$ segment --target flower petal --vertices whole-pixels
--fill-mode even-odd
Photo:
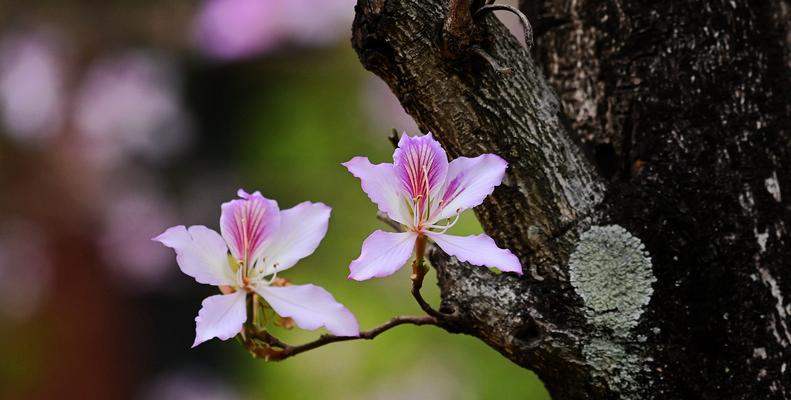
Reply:
[[[387,214],[390,219],[406,225],[410,223],[411,218],[401,193],[401,185],[395,173],[393,164],[385,163],[373,165],[366,157],[354,157],[349,161],[342,164],[356,177],[360,179],[362,188],[368,196],[378,207],[381,211]]]
[[[241,199],[235,199],[221,205],[222,212],[220,220],[221,232],[232,254],[236,259],[249,263],[255,262],[260,255],[264,243],[279,226],[280,215],[277,202],[263,197],[260,192],[249,194],[240,188],[238,194]]]
[[[192,348],[210,339],[216,337],[222,340],[226,340],[233,337],[238,334],[247,318],[246,307],[246,292],[242,291],[238,291],[231,294],[219,295],[210,296],[203,300],[201,308],[198,315],[195,319],[196,323],[196,337]]]
[[[218,233],[204,226],[192,226],[188,229],[182,225],[169,228],[165,232],[153,239],[175,250],[177,255],[177,262],[182,272],[194,278],[199,283],[214,285],[235,285],[235,278],[228,261],[226,242]]]
[[[299,260],[313,253],[327,232],[331,208],[321,203],[304,202],[280,213],[280,228],[273,236],[271,242],[263,249],[263,254],[266,259],[264,276],[290,268]]]
[[[442,234],[435,232],[426,232],[426,235],[432,239],[443,251],[449,255],[454,256],[461,261],[480,266],[493,267],[505,272],[515,272],[522,275],[522,268],[519,259],[512,253],[506,249],[499,248],[491,237],[484,234],[469,236],[457,236]]]
[[[308,283],[308,285],[299,285],[279,287],[269,286],[258,286],[255,291],[265,299],[278,315],[292,318],[301,329],[314,330],[324,326],[332,333],[339,336],[357,336],[359,332],[358,322],[353,314],[345,307],[336,301],[334,297],[324,289]]]
[[[414,248],[417,234],[411,231],[400,233],[388,232],[377,230],[363,242],[361,255],[350,264],[350,273],[349,278],[359,281],[365,280],[375,277],[384,277],[392,274],[402,267],[410,257]]]
[[[408,194],[410,199],[416,202],[416,207],[419,214],[424,210],[429,198],[433,199],[437,197],[445,181],[448,170],[447,155],[439,143],[428,133],[427,135],[411,137],[405,134],[401,136],[398,147],[394,153],[394,168],[404,191]]]
[[[485,154],[474,158],[460,157],[450,162],[446,181],[441,198],[442,204],[440,212],[432,219],[431,223],[454,216],[458,211],[472,208],[482,203],[485,197],[491,194],[496,186],[502,182],[508,163],[499,156],[492,154]]]

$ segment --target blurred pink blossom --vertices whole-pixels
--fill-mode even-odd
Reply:
[[[268,52],[285,43],[291,42],[303,45],[324,45],[335,41],[344,36],[349,36],[350,26],[353,19],[356,0],[205,0],[193,22],[192,35],[196,45],[204,54],[217,59],[230,60],[241,59]]]
[[[77,94],[75,116],[77,128],[83,136],[91,156],[103,162],[120,160],[125,156],[141,156],[151,161],[160,161],[185,146],[190,128],[190,119],[181,102],[178,82],[172,65],[163,59],[145,52],[129,52],[96,61],[87,72]]]
[[[58,130],[63,119],[64,97],[63,66],[60,51],[51,35],[41,32],[18,32],[7,35],[0,44],[0,109],[7,133],[21,142],[39,142],[54,135]]]
[[[202,371],[196,371],[189,368],[165,374],[156,379],[146,387],[141,398],[145,400],[163,400],[178,399],[201,400],[238,400],[242,398],[229,384],[221,380],[218,376]]]
[[[204,53],[210,56],[222,59],[231,59],[240,58],[265,51],[275,46],[283,35],[281,22],[283,14],[281,0],[205,0],[194,22],[193,33],[196,43]]]
[[[154,190],[140,190],[140,182],[128,186],[139,188],[133,193],[126,192],[110,198],[107,206],[104,210],[103,227],[98,239],[98,243],[104,263],[123,285],[124,288],[147,289],[163,286],[168,277],[173,276],[171,255],[168,250],[152,242],[150,238],[176,222],[176,213],[169,201]]]

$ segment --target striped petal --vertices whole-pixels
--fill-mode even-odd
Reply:
[[[508,163],[499,156],[492,154],[485,154],[474,158],[460,157],[450,162],[447,177],[447,183],[443,188],[440,204],[438,204],[439,212],[432,216],[430,223],[454,216],[457,212],[480,205],[485,198],[493,192],[495,187],[502,182]]]
[[[411,137],[405,134],[401,136],[398,147],[394,153],[394,168],[403,189],[414,202],[416,211],[419,215],[423,215],[429,198],[435,198],[444,184],[448,169],[447,155],[439,143],[428,133],[427,135]]]
[[[238,194],[240,198],[222,204],[222,212],[220,220],[221,233],[227,244],[233,257],[249,265],[254,262],[260,257],[265,243],[279,227],[280,221],[280,214],[277,202],[263,197],[260,192],[249,194],[240,188]]]

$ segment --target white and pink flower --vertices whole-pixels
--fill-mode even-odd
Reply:
[[[448,254],[475,265],[494,267],[504,271],[522,273],[520,260],[507,249],[499,248],[492,238],[484,234],[469,236],[455,236],[444,233],[454,224],[462,211],[479,205],[502,181],[507,165],[506,161],[494,154],[485,154],[474,158],[460,157],[448,163],[445,151],[430,133],[424,136],[409,137],[403,134],[393,155],[394,163],[371,164],[367,157],[356,157],[343,164],[353,175],[361,180],[362,188],[383,213],[406,228],[404,232],[386,232],[378,229],[364,241],[360,256],[350,264],[350,278],[358,281],[391,275],[403,266],[413,253],[418,240],[428,237]]]
[[[204,300],[196,320],[196,336],[193,347],[214,337],[225,341],[239,333],[247,319],[246,295],[255,293],[265,300],[279,316],[292,318],[299,328],[313,330],[324,326],[333,334],[341,336],[356,336],[360,332],[355,316],[324,289],[311,284],[283,286],[274,285],[276,274],[292,267],[301,259],[313,253],[326,233],[331,209],[322,203],[305,202],[281,212],[276,201],[267,199],[258,192],[249,194],[239,189],[239,198],[223,204],[220,222],[221,235],[205,226],[174,226],[154,239],[175,250],[180,269],[200,283],[219,286],[224,294],[213,295]]]

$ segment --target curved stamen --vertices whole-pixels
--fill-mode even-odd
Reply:
[[[277,269],[278,264],[276,262],[273,267],[274,267],[274,272],[269,280],[267,284],[271,286],[277,277],[278,270]]]
[[[244,289],[245,284],[244,283],[246,279],[246,274],[243,270],[245,268],[241,267],[236,271],[237,279],[237,284],[239,289]]]
[[[426,228],[435,229],[439,229],[441,230],[437,233],[444,233],[458,222],[461,212],[461,210],[457,210],[453,220],[447,224],[445,225],[431,224],[433,225],[427,225]]]

